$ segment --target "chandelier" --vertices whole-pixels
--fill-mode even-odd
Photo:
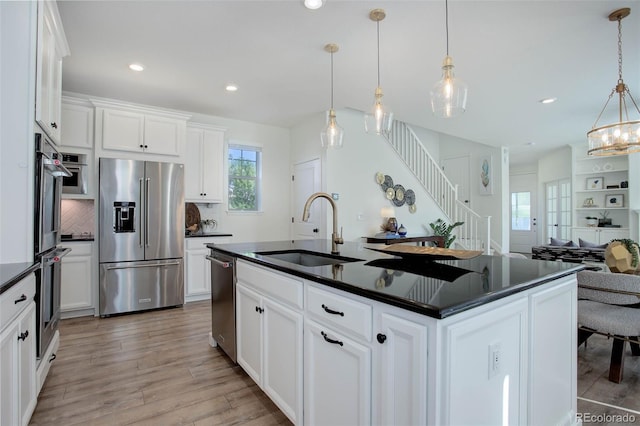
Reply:
[[[630,14],[630,8],[622,8],[611,13],[608,18],[611,21],[617,21],[618,25],[618,80],[596,120],[591,131],[587,133],[589,147],[588,154],[595,156],[603,156],[624,155],[635,152],[640,152],[640,111],[622,77],[622,45],[621,20]],[[597,127],[598,122],[614,94],[618,94],[618,122]],[[627,95],[637,112],[639,119],[630,121],[627,105]]]

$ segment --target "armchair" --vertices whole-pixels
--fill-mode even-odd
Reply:
[[[577,273],[578,291],[578,346],[587,340],[594,333],[603,335],[612,338],[613,342],[609,374],[609,380],[616,383],[621,383],[623,376],[623,370],[626,342],[630,342],[632,355],[640,356],[640,276],[622,274],[581,271]]]

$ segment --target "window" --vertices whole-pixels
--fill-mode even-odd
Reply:
[[[511,229],[516,230],[527,231],[531,230],[531,192],[513,192],[511,195]]]
[[[229,145],[228,154],[228,176],[229,180],[228,195],[228,207],[230,211],[259,211],[261,206],[261,148],[235,145]]]

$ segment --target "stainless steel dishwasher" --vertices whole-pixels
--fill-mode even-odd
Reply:
[[[212,337],[230,358],[236,363],[236,333],[235,300],[236,276],[235,269],[236,261],[235,257],[224,255],[214,251],[207,257],[211,265],[211,297],[212,319]]]

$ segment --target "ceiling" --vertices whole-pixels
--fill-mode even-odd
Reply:
[[[330,55],[323,50],[325,43],[337,43],[341,49],[334,55],[335,108],[370,109],[376,84],[376,24],[367,17],[371,8],[384,8],[387,16],[380,24],[380,67],[384,101],[401,121],[477,142],[510,148],[512,164],[524,163],[562,145],[586,142],[586,136],[617,81],[617,24],[606,19],[610,12],[621,7],[632,7],[631,15],[623,20],[623,76],[636,100],[640,103],[640,1],[576,0],[559,1],[541,0],[449,0],[449,44],[457,75],[469,85],[467,110],[462,116],[448,120],[432,117],[428,92],[440,77],[445,50],[445,5],[443,0],[327,1],[322,8],[314,11],[303,7],[302,0],[220,1],[57,1],[72,55],[63,63],[63,90],[181,110],[286,127],[330,107]],[[132,61],[145,65],[145,71],[137,74],[127,68]],[[224,91],[227,82],[235,82],[240,88],[235,94]],[[598,123],[616,120],[614,107]],[[543,106],[538,100],[556,96],[557,102]]]

